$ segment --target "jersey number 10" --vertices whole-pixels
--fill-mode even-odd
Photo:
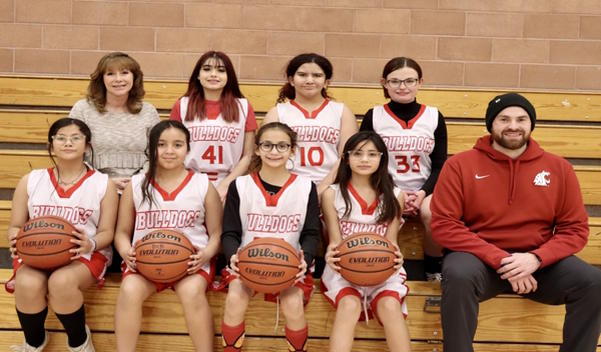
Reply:
[[[301,166],[307,166],[307,161],[310,166],[321,166],[324,161],[324,152],[320,147],[314,146],[308,148],[300,147],[300,162]]]

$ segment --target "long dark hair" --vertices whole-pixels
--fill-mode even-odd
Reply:
[[[236,98],[244,98],[239,88],[237,77],[232,63],[228,56],[224,53],[219,51],[208,51],[199,58],[190,76],[187,90],[185,94],[189,99],[187,112],[184,118],[187,121],[191,121],[197,118],[201,120],[206,118],[204,90],[198,78],[200,70],[207,60],[214,59],[217,64],[222,64],[225,68],[227,76],[227,81],[222,91],[220,101],[220,108],[223,119],[228,122],[239,120],[239,104]]]
[[[76,119],[68,117],[64,117],[57,120],[50,126],[47,137],[48,141],[47,150],[50,158],[57,171],[57,175],[61,173],[52,154],[53,139],[60,129],[72,125],[76,125],[85,138],[85,144],[89,149],[91,154],[89,160],[93,160],[93,149],[91,143],[92,138],[92,134],[90,128],[83,121]]]
[[[291,150],[294,151],[297,145],[297,133],[293,130],[286,124],[279,122],[272,122],[261,126],[255,135],[255,149],[257,149],[261,140],[261,136],[263,135],[265,131],[272,129],[277,129],[287,134],[290,138]],[[257,172],[261,169],[262,163],[260,156],[256,155],[256,153],[253,153],[250,163],[249,168],[249,173]]]
[[[325,57],[315,53],[306,53],[295,56],[288,64],[286,70],[286,76],[288,80],[294,76],[300,66],[306,63],[316,63],[324,72],[326,80],[331,79],[333,72],[333,67],[330,61]],[[287,81],[285,85],[279,91],[278,103],[282,103],[286,101],[295,99],[296,92],[294,87]],[[321,96],[327,99],[330,98],[325,87],[321,91]]]
[[[361,131],[350,137],[345,144],[334,183],[338,183],[344,200],[346,209],[343,216],[349,216],[352,206],[348,189],[348,185],[352,176],[352,171],[349,164],[349,152],[371,141],[379,152],[383,153],[382,154],[378,168],[370,177],[370,184],[376,192],[377,197],[382,196],[382,201],[379,205],[378,223],[384,223],[392,221],[396,216],[400,217],[402,208],[394,194],[394,183],[392,178],[388,172],[388,150],[383,140],[376,132],[370,131]]]
[[[106,98],[106,88],[104,82],[104,75],[110,68],[126,69],[132,72],[134,79],[133,84],[128,96],[127,104],[127,108],[130,113],[135,114],[139,113],[142,108],[142,99],[144,98],[145,92],[143,85],[143,73],[137,61],[127,54],[122,52],[113,52],[106,55],[100,59],[95,70],[90,76],[91,79],[88,87],[87,98],[101,114],[105,112]]]
[[[180,122],[176,120],[163,120],[155,125],[150,131],[148,139],[148,145],[146,151],[146,155],[149,162],[149,169],[145,176],[142,186],[142,204],[147,200],[151,209],[153,203],[155,203],[150,187],[151,181],[155,179],[158,164],[157,157],[158,144],[162,132],[170,128],[174,128],[183,132],[186,137],[187,150],[190,151],[190,134],[187,128]]]
[[[406,57],[395,57],[387,62],[383,70],[382,75],[382,79],[386,80],[387,76],[392,72],[402,68],[407,67],[414,69],[418,75],[418,79],[421,80],[422,78],[422,70],[419,64],[414,60],[410,58]],[[383,88],[384,94],[386,98],[390,98],[388,91],[384,86]]]

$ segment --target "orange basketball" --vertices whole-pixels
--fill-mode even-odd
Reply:
[[[32,219],[25,223],[19,231],[17,237],[16,248],[19,256],[25,264],[35,268],[47,270],[57,268],[68,264],[74,254],[69,252],[69,250],[78,246],[69,241],[76,237],[71,234],[75,229],[72,223],[60,217],[54,216],[45,216]]]
[[[283,239],[271,238],[257,238],[241,249],[238,254],[238,267],[241,280],[250,288],[258,292],[265,293],[277,293],[287,288],[292,286],[299,271],[298,267],[301,262],[299,255],[295,248]]]
[[[372,286],[377,285],[387,280],[395,271],[394,265],[395,253],[396,249],[392,243],[384,237],[373,233],[361,233],[351,235],[341,242],[338,248],[339,252],[338,256],[341,260],[338,263],[342,277],[353,284],[361,286]]]
[[[193,245],[185,235],[179,232],[171,230],[156,230],[147,234],[136,242],[134,247],[136,256],[136,270],[142,275],[153,282],[162,283],[169,283],[177,281],[186,275],[188,267],[189,256],[195,252]]]

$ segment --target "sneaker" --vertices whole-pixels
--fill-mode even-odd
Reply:
[[[95,352],[95,349],[93,345],[91,337],[91,333],[89,328],[86,324],[85,328],[87,335],[86,341],[80,346],[76,347],[72,347],[68,346],[68,350],[71,352]]]
[[[43,342],[41,346],[37,347],[30,346],[27,342],[25,342],[21,345],[13,345],[9,347],[10,351],[13,352],[40,352],[44,350],[49,341],[49,335],[48,331],[45,331],[45,337]]]
[[[434,273],[426,273],[426,280],[429,282],[439,282],[439,284],[442,280],[442,273],[438,272]]]

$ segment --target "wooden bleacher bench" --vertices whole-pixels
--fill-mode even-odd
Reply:
[[[51,166],[44,149],[48,128],[53,121],[68,114],[71,105],[85,95],[88,79],[65,78],[0,76],[0,189],[13,189],[20,178],[31,169]],[[545,150],[564,156],[573,163],[589,213],[590,235],[588,245],[577,255],[593,265],[601,265],[601,94],[540,92],[523,94],[536,106],[538,119],[533,135]],[[475,345],[476,351],[556,351],[562,338],[564,306],[549,306],[523,299],[516,295],[503,295],[481,304],[479,322]],[[421,88],[418,98],[420,102],[437,106],[446,117],[450,155],[473,147],[476,138],[486,133],[483,116],[489,100],[499,92]],[[180,305],[174,293],[168,290],[152,297],[144,306],[144,320],[138,350],[153,351],[193,351],[191,342],[187,334]],[[440,291],[439,285],[410,280],[408,323],[414,351],[442,351],[442,332],[439,313]],[[114,350],[113,315],[119,284],[119,277],[112,273],[103,289],[90,289],[86,294],[87,321],[92,330],[97,351]],[[283,320],[279,322],[278,331],[274,330],[275,306],[255,297],[247,315],[246,351],[284,351]],[[309,348],[314,351],[326,350],[335,312],[320,293],[318,288],[306,310],[310,332]],[[359,117],[374,105],[385,102],[380,87],[332,87],[329,91],[334,98],[345,103]],[[165,119],[174,102],[185,91],[187,83],[180,81],[147,81],[145,85],[147,101],[156,106]],[[13,297],[0,289],[0,351],[23,340],[15,313]],[[241,89],[261,117],[274,104],[279,85],[269,84],[242,84]],[[410,220],[400,232],[399,242],[406,259],[423,260],[422,241],[423,226]],[[382,330],[374,320],[368,325],[358,323],[354,348],[358,351],[385,351]],[[47,326],[53,333],[49,351],[63,350],[66,338],[55,316],[50,313]],[[209,293],[209,299],[214,312],[216,335],[215,344],[218,348],[223,299],[223,293]],[[10,216],[10,199],[0,199],[0,233],[5,234]],[[0,269],[0,284],[10,277],[11,269]],[[6,248],[8,244],[4,235],[0,235],[0,248]]]

